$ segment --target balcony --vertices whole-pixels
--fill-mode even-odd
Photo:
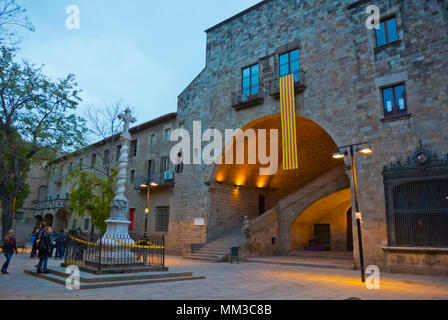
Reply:
[[[299,73],[299,77],[300,77],[299,81],[295,82],[294,83],[294,93],[297,94],[302,93],[306,87],[306,74],[307,73],[300,69]],[[280,80],[279,78],[275,78],[271,83],[270,91],[269,94],[272,98],[276,99],[280,99]]]
[[[263,97],[261,92],[260,91],[261,88],[259,88],[258,93],[249,96],[245,94],[244,94],[242,90],[235,92],[232,93],[232,107],[236,109],[237,110],[248,107],[256,105],[261,103],[264,101],[264,97]]]
[[[34,204],[35,204],[34,209],[37,210],[45,210],[54,209],[69,208],[70,206],[70,200],[68,199],[53,199],[51,200],[39,201],[35,201]]]
[[[165,179],[164,174],[165,173],[161,173],[153,174],[151,177],[151,181],[157,182],[157,186],[150,186],[150,188],[166,187],[166,186],[170,187],[174,186],[174,174],[172,171],[168,171],[173,173],[173,179]],[[134,178],[134,189],[137,190],[146,190],[146,187],[142,187],[142,185],[146,184],[148,179],[146,176],[139,176]]]

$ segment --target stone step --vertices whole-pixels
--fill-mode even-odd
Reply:
[[[238,242],[221,243],[209,242],[211,243],[207,244],[201,248],[224,248],[229,249],[234,246],[237,247],[241,244]]]
[[[206,248],[199,250],[193,253],[210,254],[227,255],[230,251],[230,249],[213,249]]]
[[[87,283],[80,281],[80,289],[91,289],[123,286],[138,285],[155,283],[170,282],[178,281],[199,280],[204,279],[207,277],[199,276],[180,276],[176,277],[155,278],[151,279],[140,279],[113,281],[106,281],[91,283]],[[66,285],[66,280],[67,274],[63,277],[52,273],[46,274],[36,274],[36,272],[28,270],[25,270],[24,272],[33,276],[50,281],[63,285]]]
[[[190,255],[190,256],[197,257],[202,257],[214,259],[220,259],[224,256],[226,255],[215,254],[199,253],[193,253],[191,254]]]
[[[118,274],[113,274],[95,275],[90,273],[82,272],[82,269],[80,269],[80,281],[86,283],[103,282],[122,281],[133,280],[150,279],[167,278],[182,277],[193,276],[192,272],[147,272],[149,271],[143,272],[129,273],[129,272]],[[52,267],[47,270],[52,274],[62,277],[67,277],[67,274],[65,272],[66,269],[62,267]]]
[[[220,259],[213,258],[207,257],[203,257],[197,256],[189,255],[183,258],[193,260],[198,260],[210,262],[221,262],[224,260]]]

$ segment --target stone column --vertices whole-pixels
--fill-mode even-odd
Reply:
[[[130,245],[135,244],[129,235],[128,229],[131,222],[127,220],[128,205],[128,201],[125,195],[125,191],[127,180],[127,168],[129,153],[129,146],[131,138],[129,131],[129,124],[133,123],[137,120],[131,116],[131,110],[128,108],[117,117],[124,122],[124,129],[120,139],[122,146],[120,152],[117,180],[117,192],[111,203],[111,214],[108,220],[105,221],[107,225],[107,229],[102,239],[102,246],[107,249],[102,254],[103,263],[114,263],[119,258],[121,262],[133,263],[135,259],[129,248],[116,241],[109,239],[112,238]]]

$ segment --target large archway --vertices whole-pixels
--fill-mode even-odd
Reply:
[[[242,128],[243,132],[249,129],[266,129],[269,133],[270,129],[278,129],[278,171],[270,176],[260,175],[260,168],[268,166],[260,164],[258,157],[256,164],[248,164],[248,155],[245,151],[245,164],[225,164],[225,157],[229,155],[229,144],[233,145],[232,152],[233,159],[236,159],[236,140],[229,141],[223,154],[223,164],[215,166],[213,174],[214,185],[211,191],[210,212],[207,228],[208,234],[218,234],[226,229],[239,226],[244,216],[248,217],[253,220],[271,209],[282,206],[288,206],[283,217],[279,216],[277,233],[265,237],[276,246],[278,241],[282,252],[291,251],[290,244],[294,236],[290,235],[291,227],[298,215],[310,205],[323,197],[347,187],[348,181],[345,172],[343,159],[336,160],[331,157],[337,145],[326,131],[314,121],[300,115],[296,115],[296,136],[299,168],[295,170],[282,170],[282,143],[281,120],[280,115],[276,114],[258,119],[251,122]],[[310,196],[301,194],[300,190],[306,188],[323,177],[322,186],[328,182],[331,186],[322,188]],[[266,145],[269,153],[270,137],[268,133]],[[290,202],[299,201],[301,205],[295,206],[290,204]],[[245,150],[248,150],[248,142],[246,138]],[[288,204],[280,204],[289,198],[293,200],[287,200]]]

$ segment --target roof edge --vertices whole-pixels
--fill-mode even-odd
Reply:
[[[206,33],[208,33],[217,29],[224,25],[225,25],[234,20],[264,5],[265,4],[270,2],[274,0],[264,0],[250,7],[223,21],[205,30]]]

